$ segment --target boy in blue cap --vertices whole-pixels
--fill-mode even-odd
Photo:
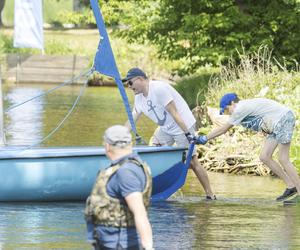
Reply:
[[[220,99],[220,115],[225,113],[230,115],[228,122],[223,126],[212,131],[206,136],[201,136],[197,139],[200,144],[204,144],[209,140],[219,136],[227,132],[232,127],[239,124],[247,128],[258,132],[262,132],[267,136],[259,159],[265,164],[279,177],[284,181],[287,187],[283,194],[276,199],[278,201],[284,201],[284,204],[293,204],[300,203],[300,179],[295,168],[290,160],[289,155],[291,141],[295,124],[295,117],[292,111],[287,107],[273,100],[262,98],[258,98],[243,100],[239,100],[238,96],[234,93],[227,93]],[[273,153],[278,146],[279,152],[279,163],[272,158]],[[294,196],[294,198],[287,200],[288,198]]]

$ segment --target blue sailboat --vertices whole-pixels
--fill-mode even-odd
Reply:
[[[104,147],[80,147],[34,148],[15,147],[5,146],[0,146],[0,202],[51,201],[66,201],[85,200],[89,193],[95,180],[98,171],[110,164],[105,155]],[[140,156],[143,160],[147,162],[151,169],[153,178],[153,183],[152,200],[163,200],[168,198],[174,193],[184,184],[192,155],[194,144],[191,144],[187,154],[185,154],[186,148],[172,147],[166,146],[162,147],[142,146],[135,146],[134,149]],[[92,70],[114,78],[124,102],[126,110],[133,131],[138,138],[135,124],[134,124],[128,99],[115,61],[99,6],[97,0],[90,0],[96,20],[100,35],[100,40],[94,63]]]

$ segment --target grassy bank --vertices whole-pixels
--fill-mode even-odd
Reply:
[[[300,172],[300,159],[299,157],[300,149],[300,75],[299,68],[295,67],[295,71],[288,71],[284,65],[280,65],[275,58],[272,57],[272,53],[265,47],[262,47],[257,53],[251,54],[244,54],[240,56],[240,62],[237,64],[233,62],[228,67],[221,67],[220,73],[211,78],[206,96],[206,104],[209,106],[217,107],[220,99],[226,92],[234,92],[238,94],[241,99],[247,99],[257,97],[269,98],[277,101],[287,106],[292,109],[296,117],[296,125],[293,137],[291,152],[291,157]],[[258,154],[261,148],[257,148],[254,152],[249,152],[249,154]],[[258,136],[251,133],[248,136],[249,138]],[[245,146],[247,145],[247,136],[245,136]]]
[[[300,147],[300,108],[300,74],[299,70],[287,71],[284,65],[279,65],[266,48],[264,48],[252,55],[242,55],[238,64],[233,63],[226,67],[221,67],[217,69],[206,68],[199,70],[197,74],[183,78],[177,81],[176,89],[181,93],[191,108],[203,103],[209,106],[218,107],[219,100],[222,95],[227,92],[236,92],[243,99],[257,97],[264,97],[276,100],[290,107],[295,113],[297,120],[293,143],[291,150],[292,159],[300,171],[300,161],[299,157]],[[129,44],[121,39],[111,36],[111,43],[121,75],[125,75],[128,69],[132,67],[138,66],[144,69],[151,78],[158,78],[168,79],[173,69],[177,66],[178,62],[171,62],[158,59],[158,55],[154,47],[149,45]],[[45,30],[45,53],[51,55],[86,55],[91,57],[90,64],[92,64],[93,59],[98,43],[99,37],[98,30],[74,30],[65,30]],[[0,52],[2,55],[6,53],[25,53],[29,54],[40,53],[40,51],[31,49],[17,49],[12,47],[12,37],[13,33],[12,29],[0,29]],[[258,154],[260,149],[258,147],[256,152],[249,152],[249,154]],[[248,135],[244,135],[251,137],[252,133]]]
[[[43,0],[43,18],[45,23],[51,23],[58,19],[59,18],[59,14],[61,10],[65,10],[72,11],[73,5],[73,1],[71,0],[55,1],[57,0]],[[2,16],[3,18],[3,23],[7,26],[13,26],[14,20],[14,1],[12,0],[5,0],[5,5]]]
[[[169,78],[172,70],[177,64],[176,62],[171,62],[164,60],[158,59],[158,55],[154,47],[149,45],[141,45],[133,43],[129,44],[122,39],[116,38],[111,35],[111,46],[112,46],[117,64],[122,75],[126,74],[127,70],[132,67],[138,66],[142,68],[153,78]],[[44,40],[45,54],[52,55],[79,55],[90,56],[90,63],[91,65],[98,46],[99,38],[99,34],[97,29],[61,29],[59,30],[44,30]],[[0,30],[0,54],[14,53],[33,54],[39,54],[42,52],[36,49],[22,48],[13,48],[13,30],[8,28],[4,28]]]

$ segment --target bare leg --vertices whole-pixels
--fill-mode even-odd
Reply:
[[[289,177],[295,187],[296,187],[298,194],[300,194],[300,179],[298,174],[294,166],[290,160],[289,155],[290,147],[290,143],[286,143],[288,144],[279,144],[279,159],[280,163],[283,167],[285,171]]]
[[[198,179],[203,187],[207,196],[213,197],[213,194],[208,177],[206,170],[200,164],[198,160],[197,155],[194,155],[192,158],[191,163],[191,167],[196,175]]]
[[[272,158],[272,156],[278,144],[278,143],[276,140],[272,139],[267,139],[264,144],[262,151],[260,155],[260,160],[265,164],[280,178],[284,181],[288,188],[290,188],[294,187],[293,181],[290,178],[280,165],[275,161]]]

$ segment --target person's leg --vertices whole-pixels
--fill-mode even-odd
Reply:
[[[284,181],[288,188],[290,188],[294,187],[294,185],[292,181],[285,171],[284,171],[276,161],[272,159],[272,156],[275,150],[278,145],[278,143],[275,139],[271,138],[268,138],[265,142],[263,146],[263,148],[259,158],[260,158],[261,161],[271,169],[274,174],[275,174]]]
[[[287,174],[289,178],[292,182],[294,187],[296,187],[298,194],[300,194],[300,179],[298,174],[294,166],[290,160],[289,154],[290,152],[290,143],[285,143],[287,144],[279,144],[279,161],[282,166]]]
[[[211,197],[213,200],[214,195],[211,188],[208,176],[206,171],[203,167],[199,162],[197,155],[193,155],[191,162],[191,167],[193,170],[199,181],[203,187],[207,196]]]
[[[203,188],[207,196],[211,197],[213,200],[215,196],[212,191],[207,173],[203,166],[199,163],[197,150],[195,146],[193,153],[193,156],[191,161],[190,166],[194,172]],[[184,134],[180,134],[173,137],[177,146],[189,147],[189,143],[185,135]],[[188,129],[191,134],[195,134],[195,130],[193,126],[192,128]]]

